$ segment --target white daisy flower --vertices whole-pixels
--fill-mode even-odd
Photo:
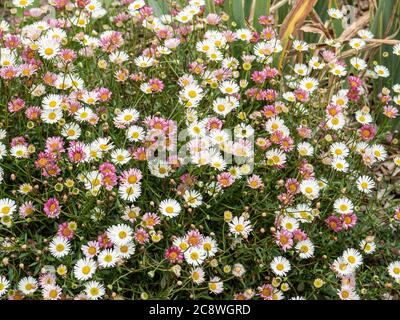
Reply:
[[[237,236],[239,235],[243,237],[247,237],[253,229],[253,228],[250,221],[245,219],[243,216],[239,216],[241,217],[234,217],[230,223],[229,224],[230,232]]]
[[[306,259],[311,257],[314,255],[314,251],[315,249],[314,245],[311,241],[307,239],[308,240],[303,240],[298,242],[295,247],[295,248],[299,254],[299,257],[302,259]]]
[[[179,203],[176,200],[172,199],[166,199],[161,202],[159,206],[160,213],[168,217],[174,217],[178,216],[181,211],[181,207]]]
[[[128,243],[131,242],[132,238],[133,232],[132,228],[128,225],[124,224],[118,224],[112,226],[108,228],[106,232],[108,237],[113,244],[118,245],[123,245]]]
[[[274,258],[270,264],[272,271],[278,276],[286,276],[287,273],[291,270],[291,266],[289,260],[282,256],[278,256]]]
[[[343,197],[336,200],[335,201],[333,206],[334,206],[335,211],[339,213],[340,214],[350,214],[353,212],[354,206],[352,202],[347,198]]]
[[[77,261],[74,267],[74,275],[76,279],[81,280],[87,280],[91,278],[94,274],[97,268],[95,263],[92,259],[88,258],[84,258]]]
[[[29,276],[21,279],[18,284],[18,290],[20,290],[23,294],[28,295],[33,294],[38,288],[38,283],[36,279],[31,276]]]
[[[361,264],[362,266],[363,260],[362,256],[357,249],[350,248],[346,250],[345,250],[343,254],[343,258],[348,264],[354,268],[358,268]]]
[[[68,240],[62,237],[58,236],[51,241],[49,248],[50,253],[55,257],[57,258],[61,258],[69,254],[71,247],[70,249],[70,244]]]
[[[207,257],[207,253],[204,249],[196,247],[191,247],[184,252],[184,257],[187,263],[191,265],[198,266],[202,264],[206,258]]]
[[[400,278],[400,261],[396,261],[391,263],[390,263],[387,268],[389,275],[395,279],[395,280],[399,280]]]
[[[91,281],[85,284],[85,292],[87,296],[88,296],[90,300],[96,300],[100,298],[105,294],[105,290],[103,285],[100,282],[96,281]]]
[[[371,190],[375,187],[375,183],[372,179],[371,177],[363,175],[364,176],[360,176],[356,181],[356,185],[358,190],[364,193],[371,193]]]

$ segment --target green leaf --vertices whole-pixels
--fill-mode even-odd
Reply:
[[[243,2],[240,0],[229,0],[229,12],[233,13],[232,14],[233,20],[236,22],[239,27],[243,27],[245,26],[245,22],[244,11]]]
[[[242,0],[242,1],[244,5],[244,14],[247,20],[249,18],[252,4],[252,0]]]
[[[206,0],[206,5],[205,7],[206,13],[215,13],[216,11],[214,0]]]
[[[338,38],[342,33],[344,30],[342,23],[343,23],[341,19],[333,19],[332,17],[332,26],[335,34]],[[332,8],[339,9],[340,11],[340,7],[336,0],[333,0],[332,2],[332,6],[327,9]]]
[[[155,16],[159,17],[163,15],[164,14],[168,14],[169,10],[167,1],[153,0],[148,0],[148,4],[153,8]]]
[[[256,2],[253,6],[253,11],[252,15],[253,19],[253,25],[257,31],[261,31],[263,27],[259,24],[258,20],[260,16],[267,15],[269,15],[270,8],[271,4],[271,0],[252,0]]]

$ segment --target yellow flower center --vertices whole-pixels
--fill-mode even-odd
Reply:
[[[306,187],[305,190],[305,192],[309,194],[313,192],[313,191],[312,187]]]
[[[49,296],[49,297],[54,299],[55,298],[56,298],[58,294],[57,290],[53,289],[51,291],[50,289]]]
[[[192,260],[198,260],[199,258],[199,254],[196,252],[192,252],[190,256]]]
[[[82,273],[86,275],[90,273],[91,270],[89,266],[84,266],[82,269]]]
[[[90,294],[93,296],[97,296],[99,293],[99,289],[95,287],[92,287],[90,290]]]
[[[49,56],[53,54],[54,52],[55,51],[51,48],[46,48],[44,51],[45,55],[48,55]]]
[[[244,230],[244,226],[241,224],[239,224],[235,226],[235,230],[238,232],[242,232]]]
[[[282,263],[278,263],[280,264],[277,264],[276,269],[280,271],[282,271],[284,269],[284,265]]]
[[[347,260],[351,263],[354,264],[356,261],[355,257],[353,256],[349,256]]]

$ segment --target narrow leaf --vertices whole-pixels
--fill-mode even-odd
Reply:
[[[230,13],[231,11],[232,13],[233,19],[237,24],[240,27],[244,27],[245,23],[244,10],[242,1],[238,0],[229,0]]]
[[[300,29],[306,18],[312,10],[318,0],[297,0],[293,6],[291,10],[285,19],[282,25],[280,32],[280,37],[282,44],[283,49],[280,56],[279,65],[279,70],[282,71],[283,63],[289,47],[289,42],[290,37],[296,30]]]

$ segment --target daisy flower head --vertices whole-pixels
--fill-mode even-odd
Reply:
[[[301,80],[299,84],[299,88],[311,93],[318,89],[319,83],[317,79],[309,77],[306,77]]]
[[[326,123],[327,127],[330,129],[337,131],[343,128],[346,123],[346,120],[342,113],[341,113],[329,118],[328,121]]]
[[[97,268],[96,264],[93,259],[87,258],[82,258],[84,259],[79,259],[74,266],[74,275],[76,279],[81,280],[87,280],[91,278],[94,274],[95,273]]]
[[[299,224],[296,219],[289,217],[288,218],[287,216],[282,219],[280,224],[282,228],[286,230],[286,231],[293,232],[299,228]]]
[[[194,283],[198,285],[204,282],[205,280],[205,275],[204,271],[201,267],[197,267],[197,268],[192,269],[190,273],[191,274],[191,278]]]
[[[374,67],[374,71],[378,76],[379,77],[385,78],[389,77],[390,73],[388,68],[382,65],[377,65]]]
[[[341,20],[339,19],[341,19],[345,16],[344,15],[342,11],[338,9],[334,8],[330,8],[329,10],[328,8],[328,15],[332,18]]]
[[[395,279],[395,280],[399,280],[400,278],[400,261],[395,261],[390,263],[387,268],[389,275]]]
[[[374,38],[374,34],[370,31],[365,29],[362,29],[358,31],[357,34],[361,39],[372,39]]]
[[[38,289],[38,283],[36,279],[31,276],[29,276],[21,279],[18,283],[18,290],[20,290],[23,294],[27,295],[31,295],[32,294]]]
[[[62,117],[63,116],[62,111],[61,109],[45,109],[41,112],[40,116],[44,123],[51,124],[56,124]]]
[[[126,244],[132,240],[133,238],[133,229],[129,226],[125,224],[118,224],[112,226],[108,228],[106,232],[107,236],[113,244],[118,245],[122,245]]]
[[[344,251],[343,256],[344,261],[346,261],[349,265],[355,269],[362,265],[363,261],[363,260],[362,256],[358,250],[351,248]]]
[[[191,247],[184,252],[184,257],[187,263],[194,266],[198,266],[202,264],[205,260],[207,257],[207,252],[202,248],[195,247]]]
[[[321,61],[320,60],[318,56],[315,56],[311,58],[308,63],[311,68],[316,70],[320,70],[324,68],[325,67],[325,63]]]
[[[55,285],[48,285],[43,288],[42,293],[43,299],[48,300],[60,300],[61,298],[62,289],[59,286]]]
[[[333,262],[332,266],[333,270],[337,273],[337,275],[341,277],[346,276],[348,276],[354,272],[355,268],[350,264],[342,257],[339,257]]]
[[[8,198],[2,198],[4,199],[0,199],[0,217],[7,216],[11,216],[15,212],[17,208],[16,203],[15,201]]]
[[[206,251],[207,255],[207,257],[213,257],[216,253],[218,249],[218,247],[217,243],[214,239],[209,236],[208,236],[203,239],[202,244],[203,249]]]
[[[86,244],[81,246],[81,250],[83,253],[87,258],[91,258],[98,255],[99,251],[100,251],[100,247],[97,241],[90,241]]]
[[[358,50],[362,49],[366,45],[365,41],[359,38],[354,38],[349,41],[349,45],[354,49]]]
[[[0,276],[0,297],[1,297],[6,294],[8,289],[10,285],[10,283],[6,277],[2,276]]]
[[[353,212],[354,206],[351,200],[350,200],[347,198],[343,197],[336,200],[335,200],[334,204],[334,208],[337,213],[342,214],[349,214]]]
[[[297,149],[299,153],[299,155],[303,157],[312,156],[314,151],[314,149],[312,145],[310,143],[306,142],[302,142],[297,145]]]
[[[367,63],[363,59],[356,57],[354,57],[350,59],[350,63],[357,71],[361,71],[366,69],[367,67]]]
[[[319,184],[318,183],[315,179],[306,179],[308,180],[303,180],[300,184],[300,192],[309,199],[311,200],[315,199],[319,196],[320,188]]]
[[[295,40],[293,43],[293,49],[295,49],[297,51],[307,51],[309,50],[309,46],[307,42],[298,40]]]
[[[140,56],[134,59],[134,61],[135,65],[141,68],[148,68],[154,65],[155,64],[155,60],[152,58],[150,57]]]
[[[356,293],[354,288],[348,285],[343,285],[337,292],[338,295],[341,300],[358,300],[358,297]]]
[[[337,171],[342,172],[347,172],[349,167],[349,165],[347,161],[342,157],[334,157],[332,160],[331,166]]]
[[[369,150],[375,158],[379,161],[384,161],[387,157],[387,152],[384,147],[383,145],[378,144],[374,144]]]
[[[189,191],[190,190],[186,190],[183,196],[184,199],[188,206],[192,207],[193,208],[199,207],[202,203],[203,198],[201,194],[197,191],[193,190]]]
[[[346,68],[343,66],[338,64],[334,64],[334,65],[330,70],[331,73],[335,76],[341,77],[346,76],[347,72]]]
[[[251,30],[243,28],[236,31],[237,40],[238,39],[242,40],[240,41],[250,42],[251,38],[252,38],[252,34]]]
[[[359,245],[363,253],[367,254],[371,254],[375,252],[376,248],[376,244],[372,241],[362,240]]]
[[[223,283],[219,277],[215,277],[211,278],[208,284],[208,287],[211,293],[218,294],[219,294],[224,291]]]
[[[193,18],[193,14],[192,14],[187,10],[184,9],[177,14],[175,18],[178,22],[185,24],[190,22]]]
[[[239,87],[234,81],[228,80],[223,82],[222,82],[219,87],[220,91],[224,94],[231,95],[238,93],[240,88]]]
[[[131,160],[130,154],[127,150],[123,149],[115,149],[111,154],[111,161],[114,163],[119,165],[123,165],[127,163]]]
[[[375,183],[372,179],[371,177],[364,175],[357,178],[356,183],[357,189],[362,192],[367,194],[371,193],[371,190],[375,187]]]
[[[134,125],[131,125],[126,132],[127,139],[131,142],[139,142],[145,139],[145,131],[142,127]]]
[[[120,198],[128,202],[132,202],[139,198],[141,194],[141,189],[140,184],[136,183],[137,184],[131,184],[125,183],[121,185],[120,184],[118,191]]]
[[[400,56],[400,44],[395,44],[397,45],[393,46],[393,54],[399,56]]]
[[[299,253],[299,257],[302,259],[307,259],[313,256],[315,248],[313,243],[310,240],[306,239],[308,240],[303,240],[298,242],[295,247],[298,253]]]
[[[250,221],[246,219],[242,216],[238,217],[234,217],[229,224],[230,232],[231,232],[236,236],[248,237],[248,236],[253,229],[253,228]]]
[[[394,164],[398,167],[400,167],[400,155],[396,155],[393,160]]]
[[[57,236],[51,242],[49,248],[50,252],[53,256],[57,258],[61,258],[69,254],[71,247],[70,249],[70,244],[68,240],[67,239],[63,237]]]
[[[85,284],[85,292],[87,296],[88,296],[90,300],[97,300],[104,296],[105,292],[104,286],[99,282],[97,281],[90,281]]]
[[[278,256],[274,258],[270,264],[270,266],[272,270],[276,275],[281,276],[286,276],[287,273],[291,270],[291,266],[289,260],[282,256]]]
[[[372,122],[373,121],[372,117],[370,113],[364,112],[362,110],[358,110],[355,114],[355,115],[357,122],[361,123],[362,124],[368,124]]]
[[[116,246],[115,249],[118,257],[127,259],[129,258],[135,253],[136,249],[135,245],[133,242],[129,242],[129,243],[122,245]]]
[[[20,8],[25,8],[33,4],[33,0],[13,0],[12,2],[15,7]]]
[[[333,157],[341,157],[346,158],[349,154],[349,149],[346,145],[345,143],[339,142],[334,142],[330,147],[330,152]]]
[[[279,166],[277,167],[284,165],[286,161],[286,154],[279,149],[273,149],[266,152],[267,163],[270,165],[275,166]]]
[[[232,271],[231,271],[234,276],[239,278],[243,276],[246,272],[246,270],[242,263],[235,263],[232,268]]]
[[[132,11],[136,11],[140,9],[146,5],[145,1],[143,0],[136,0],[132,2],[131,2],[128,7],[129,10]]]
[[[168,217],[174,217],[178,216],[181,211],[181,207],[179,203],[176,200],[172,199],[166,199],[161,202],[159,206],[160,213]]]
[[[307,76],[310,72],[310,70],[308,66],[304,64],[295,64],[294,69],[293,69],[296,74],[302,76]]]
[[[43,37],[39,40],[38,44],[39,48],[39,53],[44,59],[49,60],[57,56],[60,51],[60,43],[56,40],[52,38],[47,37]]]
[[[75,123],[70,123],[66,124],[62,127],[61,134],[63,136],[68,140],[76,140],[80,137],[81,133],[81,129],[79,125]]]
[[[105,249],[100,252],[98,256],[98,265],[103,268],[107,268],[114,267],[116,264],[119,257],[119,256],[116,250],[112,249]]]

